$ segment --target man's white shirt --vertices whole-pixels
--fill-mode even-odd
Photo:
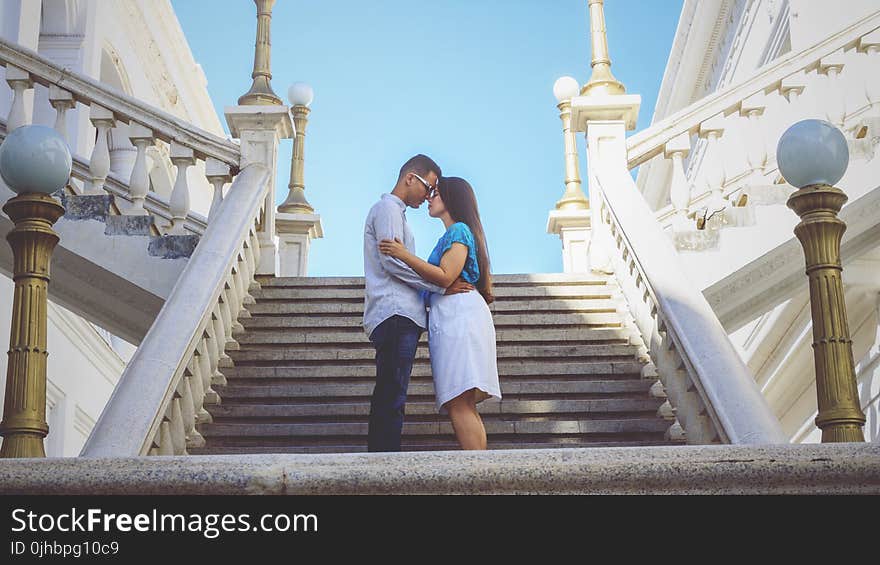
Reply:
[[[365,223],[364,236],[364,266],[366,286],[364,317],[364,328],[368,335],[382,322],[394,315],[406,316],[422,328],[427,328],[426,309],[419,291],[425,290],[442,294],[446,289],[425,281],[411,268],[399,259],[380,253],[378,243],[384,239],[400,239],[411,253],[415,253],[415,243],[413,234],[406,221],[406,205],[401,199],[387,192],[370,210]]]

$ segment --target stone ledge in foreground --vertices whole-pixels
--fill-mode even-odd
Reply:
[[[71,458],[0,460],[0,494],[128,494],[151,495],[206,494],[268,495],[375,494],[626,494],[880,494],[880,444],[846,444],[754,446],[696,446],[517,450],[478,452],[414,452],[385,454],[249,455],[115,458],[101,459]]]

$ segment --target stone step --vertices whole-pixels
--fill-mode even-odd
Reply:
[[[550,273],[546,274],[493,274],[493,284],[500,287],[506,286],[537,285],[596,284],[600,285],[614,280],[613,275]],[[327,287],[357,287],[364,288],[364,277],[277,277],[257,276],[256,278],[261,287],[282,287],[303,288],[314,287],[318,288]]]
[[[273,399],[277,400],[295,398],[347,398],[371,396],[374,386],[373,382],[358,382],[339,384],[288,383],[257,385],[246,385],[232,384],[215,387],[225,403],[239,399]],[[651,380],[589,380],[569,381],[544,379],[531,381],[501,381],[502,396],[509,395],[516,396],[533,395],[550,396],[568,394],[624,394],[642,393],[647,394],[652,384]],[[411,382],[408,388],[408,397],[434,397],[433,382]]]
[[[548,437],[538,441],[533,435],[509,440],[494,438],[488,444],[488,450],[568,448],[633,447],[642,447],[668,445],[662,438],[622,441],[617,437],[603,441],[594,436],[570,437]],[[312,454],[329,453],[363,453],[367,451],[366,440],[355,443],[346,443],[295,445],[274,444],[262,445],[214,445],[188,449],[189,455],[218,455],[286,453]],[[431,443],[411,441],[404,436],[402,443],[402,451],[456,451],[460,449],[454,438],[445,439],[439,437]]]
[[[595,284],[587,285],[555,286],[501,286],[496,289],[495,295],[498,300],[525,300],[537,298],[601,299],[610,297],[613,290],[617,289],[617,285],[610,284],[602,285]],[[250,294],[257,300],[336,301],[340,300],[363,301],[366,295],[363,288],[337,288],[285,287],[263,286],[260,290],[254,291]]]
[[[312,345],[304,348],[282,347],[273,347],[258,349],[244,349],[229,351],[228,354],[237,365],[251,365],[263,362],[271,362],[279,364],[320,361],[331,362],[340,361],[345,362],[358,361],[374,363],[376,351],[371,347],[344,348],[330,344],[330,347],[316,347]],[[638,348],[630,345],[525,345],[503,343],[498,345],[496,349],[497,359],[523,359],[546,358],[560,361],[564,360],[587,359],[606,360],[610,358],[634,359]],[[428,347],[419,347],[416,353],[416,361],[429,359]]]
[[[561,312],[568,313],[616,313],[619,306],[617,301],[602,299],[576,299],[554,298],[552,299],[537,299],[526,301],[508,301],[500,300],[489,305],[490,311],[500,313]],[[270,301],[262,300],[247,306],[247,310],[253,315],[289,316],[299,314],[338,314],[363,317],[364,308],[363,300],[345,302],[341,301],[324,302],[278,301]]]
[[[287,346],[317,344],[333,344],[341,346],[354,345],[373,346],[361,327],[353,327],[346,330],[328,329],[295,331],[285,330],[251,330],[236,338],[240,345],[269,345]],[[531,329],[496,329],[496,343],[555,342],[586,342],[627,343],[633,331],[620,328],[576,328],[564,330],[540,327]],[[423,333],[420,342],[427,343],[427,333]]]
[[[643,364],[634,360],[629,361],[569,362],[562,360],[557,362],[519,361],[502,361],[498,362],[499,377],[514,376],[525,376],[546,377],[551,375],[582,376],[612,375],[619,376],[640,375]],[[343,378],[375,378],[375,365],[371,361],[358,364],[345,365],[277,366],[248,366],[241,364],[234,367],[222,368],[221,372],[229,379],[290,379],[334,377]],[[432,376],[430,364],[425,359],[417,359],[411,373],[411,377],[428,377]]]
[[[629,433],[664,433],[671,423],[655,418],[620,418],[618,419],[577,419],[567,420],[521,421],[486,420],[484,424],[487,435],[494,434],[606,434]],[[237,424],[229,423],[216,423],[200,425],[199,429],[203,436],[207,437],[308,437],[331,436],[367,436],[368,424],[364,422],[340,423],[322,422],[320,423],[286,423],[276,424],[254,423]],[[455,434],[450,421],[442,422],[404,422],[402,434],[406,436],[421,435]]]
[[[555,329],[567,326],[596,327],[622,327],[622,317],[616,312],[610,313],[531,313],[527,314],[495,313],[493,319],[496,329],[503,327],[520,328],[538,326],[549,326]],[[317,316],[313,315],[291,316],[275,316],[255,315],[251,318],[243,318],[239,320],[246,329],[295,328],[362,328],[363,322],[362,315],[331,315]]]
[[[662,399],[648,398],[566,399],[546,400],[499,400],[492,398],[477,404],[478,412],[487,417],[494,415],[512,415],[583,414],[627,413],[646,412],[655,413],[662,403]],[[221,421],[246,419],[265,420],[295,419],[321,417],[368,417],[370,410],[369,399],[365,398],[359,402],[330,402],[299,404],[237,404],[227,403],[211,407],[211,413],[217,423]],[[449,417],[439,414],[433,401],[417,401],[406,403],[406,417],[425,416],[445,419]]]

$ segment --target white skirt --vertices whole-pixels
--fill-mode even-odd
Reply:
[[[432,294],[428,322],[428,337],[437,408],[442,413],[447,413],[442,405],[466,391],[476,388],[476,401],[480,402],[491,396],[501,399],[496,354],[496,335],[491,313],[483,297],[476,290],[466,293],[447,295]]]

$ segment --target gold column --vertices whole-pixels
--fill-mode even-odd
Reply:
[[[794,230],[804,250],[807,275],[809,279],[813,333],[813,344],[818,400],[818,413],[815,422],[822,431],[822,442],[864,442],[863,429],[866,419],[860,408],[852,351],[852,343],[848,326],[841,275],[840,242],[847,225],[836,216],[848,198],[840,189],[827,185],[812,185],[801,188],[790,196],[787,204],[802,220]]]
[[[276,0],[254,0],[257,7],[257,28],[254,61],[252,76],[253,82],[249,91],[238,99],[238,105],[281,105],[282,101],[273,91],[271,85],[270,57],[271,53],[270,32],[272,8]]]
[[[563,130],[565,154],[565,191],[563,196],[556,204],[556,210],[589,209],[589,202],[581,187],[576,139],[571,127],[571,102],[568,98],[557,105],[563,125]]]
[[[3,418],[0,424],[0,434],[4,437],[0,454],[2,458],[45,457],[43,440],[49,432],[46,418],[47,294],[50,258],[59,238],[51,226],[64,214],[64,208],[53,198],[44,194],[26,193],[9,200],[2,208],[16,225],[6,236],[14,255],[13,279],[14,287],[11,330]]]
[[[592,74],[589,80],[582,88],[580,94],[584,96],[593,94],[616,95],[625,94],[625,86],[615,78],[611,72],[611,62],[608,48],[604,12],[604,0],[588,0],[591,26],[592,66]]]
[[[305,132],[310,111],[308,107],[298,103],[292,107],[295,132],[291,165],[288,197],[278,208],[278,212],[291,213],[313,213],[314,209],[307,201],[304,192],[305,188],[304,181],[304,154]]]

